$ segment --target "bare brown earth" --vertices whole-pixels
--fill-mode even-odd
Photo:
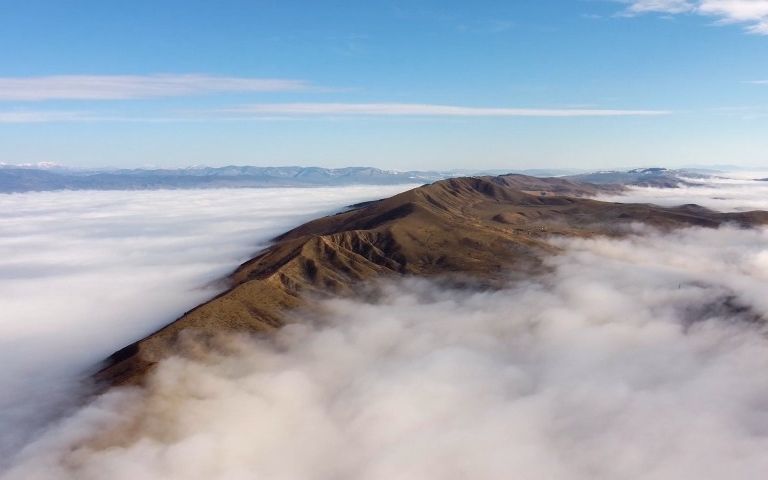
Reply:
[[[606,203],[586,198],[601,191],[621,189],[615,186],[598,186],[555,178],[543,179],[518,175],[476,177],[445,180],[411,190],[384,200],[368,203],[343,213],[314,220],[278,237],[273,245],[239,267],[229,278],[231,287],[227,291],[188,312],[174,322],[112,355],[95,378],[106,385],[138,383],[159,360],[181,349],[185,332],[194,332],[196,339],[211,337],[218,333],[235,331],[270,332],[287,322],[287,313],[320,296],[353,294],[366,281],[387,276],[414,275],[445,279],[470,279],[480,285],[493,287],[515,275],[527,275],[540,269],[542,256],[557,251],[547,240],[550,236],[585,237],[596,235],[622,235],[629,223],[640,222],[664,229],[692,226],[715,227],[729,222],[744,226],[768,223],[768,212],[717,213],[695,205],[667,208],[645,204]]]

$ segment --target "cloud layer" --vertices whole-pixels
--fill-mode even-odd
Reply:
[[[368,116],[438,116],[461,117],[597,117],[620,116],[650,116],[667,115],[672,112],[660,110],[585,109],[509,108],[487,107],[473,107],[449,105],[386,103],[286,103],[282,104],[255,104],[229,110],[235,113],[258,115],[331,116],[361,115]]]
[[[768,35],[768,0],[632,0],[626,12],[633,14],[637,14],[653,12],[672,14],[682,14],[686,13],[702,15],[715,18],[720,24],[746,24],[746,30],[751,33],[764,35]]]
[[[254,104],[217,110],[186,112],[174,112],[157,116],[142,116],[81,111],[29,110],[0,111],[0,124],[7,123],[115,122],[149,122],[224,121],[255,119],[273,119],[283,117],[338,117],[353,116],[386,117],[539,117],[566,118],[591,117],[631,117],[636,116],[649,117],[670,115],[674,112],[663,110],[585,109],[573,108],[562,109],[532,108],[469,107],[465,106],[421,104],[379,103],[280,103],[276,104]]]
[[[76,399],[78,375],[115,350],[176,318],[179,314],[217,293],[222,286],[214,282],[262,247],[272,237],[305,220],[358,201],[386,197],[409,186],[298,189],[259,189],[117,192],[55,192],[0,195],[0,361],[0,469],[10,453],[62,406]]]
[[[768,210],[768,181],[758,180],[764,178],[768,179],[768,172],[742,172],[725,174],[723,178],[705,179],[686,179],[691,185],[673,189],[661,188],[630,187],[628,191],[620,195],[603,195],[598,198],[602,200],[629,203],[653,203],[668,206],[672,206],[695,203],[714,210],[731,212],[738,211],[761,210]]]
[[[206,358],[173,358],[163,361],[145,389],[117,389],[62,417],[53,425],[43,423],[76,396],[75,374],[88,364],[163,323],[217,290],[209,283],[259,247],[254,237],[264,239],[318,212],[395,190],[365,189],[226,190],[183,192],[78,192],[11,195],[0,198],[5,212],[0,229],[2,311],[0,357],[5,367],[0,378],[2,397],[1,480],[204,479],[506,479],[516,475],[530,480],[759,478],[768,468],[768,350],[766,340],[768,312],[768,229],[690,229],[664,234],[637,225],[626,239],[552,239],[562,253],[546,259],[551,273],[492,292],[453,290],[417,278],[381,284],[365,299],[333,299],[311,312],[295,312],[295,322],[270,338],[223,336]],[[703,187],[654,192],[662,202],[727,197],[716,206],[729,210],[766,201],[760,184],[743,180],[719,180]]]
[[[175,358],[164,362],[146,390],[116,390],[75,414],[26,449],[3,479],[100,479],[172,479],[484,479],[686,479],[759,478],[768,468],[768,377],[768,357],[763,320],[768,313],[764,293],[768,287],[768,231],[726,230],[689,230],[666,236],[640,229],[630,239],[562,241],[563,254],[550,260],[553,274],[497,292],[450,291],[417,279],[383,286],[376,301],[335,300],[324,303],[325,314],[302,316],[301,323],[285,328],[271,341],[236,337],[222,340],[223,351],[202,362]]]
[[[56,123],[65,122],[88,121],[90,116],[82,112],[68,111],[38,110],[20,110],[16,111],[0,111],[0,124],[16,124],[39,123]]]
[[[201,95],[215,93],[274,92],[307,90],[311,86],[303,80],[231,77],[197,74],[158,74],[156,75],[64,75],[33,77],[0,77],[0,101],[86,100],[117,100]]]

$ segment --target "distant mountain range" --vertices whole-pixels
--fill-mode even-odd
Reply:
[[[422,184],[467,174],[467,171],[413,171],[401,172],[368,167],[329,168],[292,166],[282,167],[231,166],[219,167],[195,167],[176,169],[136,169],[90,170],[71,169],[50,165],[33,165],[25,166],[0,164],[0,193],[61,190],[137,190],[203,188],[295,187],[359,185]],[[556,176],[575,172],[571,170],[547,170],[540,169],[521,172],[530,174]],[[476,171],[471,174],[497,174],[501,171]]]
[[[710,170],[698,169],[680,169],[676,170],[657,167],[652,168],[642,168],[623,171],[602,171],[573,175],[566,177],[572,180],[600,185],[614,184],[664,188],[675,188],[681,185],[693,185],[689,180],[708,178],[719,172]]]
[[[512,173],[546,177],[561,177],[600,185],[611,184],[663,187],[668,188],[687,183],[686,178],[711,176],[702,170],[672,170],[661,168],[649,168],[624,171],[605,171],[586,173],[578,170],[556,169],[498,170],[407,171],[403,172],[367,167],[328,168],[291,166],[283,167],[232,166],[218,167],[193,167],[177,169],[133,169],[91,170],[71,169],[49,164],[39,165],[16,165],[0,164],[0,193],[63,190],[140,190],[163,189],[225,188],[304,187],[358,185],[417,184],[431,183],[439,180],[470,175],[495,175]]]

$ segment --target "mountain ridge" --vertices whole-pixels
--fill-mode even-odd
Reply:
[[[94,378],[106,385],[139,384],[156,363],[171,354],[185,350],[185,334],[194,336],[198,345],[222,332],[270,332],[290,321],[290,312],[309,307],[315,298],[359,293],[361,286],[381,278],[411,275],[457,282],[472,282],[481,288],[496,288],[516,275],[522,277],[542,271],[542,257],[558,251],[549,241],[552,236],[583,237],[624,234],[628,224],[639,221],[664,230],[688,226],[715,227],[727,223],[749,226],[768,223],[768,212],[719,213],[692,204],[670,208],[651,205],[601,202],[587,197],[608,191],[615,192],[618,187],[593,185],[559,178],[539,178],[520,175],[507,175],[496,177],[468,177],[443,180],[333,215],[307,222],[277,237],[272,245],[238,267],[228,278],[230,289],[187,312],[175,321],[112,355]]]

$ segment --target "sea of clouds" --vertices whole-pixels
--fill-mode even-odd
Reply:
[[[8,462],[1,480],[54,479],[273,479],[277,480],[504,479],[759,479],[768,471],[768,350],[765,322],[768,314],[768,229],[689,229],[663,234],[638,225],[628,237],[554,241],[562,253],[547,259],[551,272],[494,292],[449,290],[424,280],[407,279],[380,284],[377,298],[328,300],[316,313],[297,313],[297,321],[267,340],[235,335],[220,339],[222,348],[206,360],[171,358],[161,363],[145,388],[115,389],[48,426]],[[201,251],[201,261],[224,245],[220,230]],[[205,261],[182,297],[188,299],[192,288],[217,275],[204,276]],[[163,306],[163,292],[143,303],[148,313]],[[154,261],[139,252],[133,260],[151,270]],[[719,194],[735,195],[737,188],[717,186]],[[158,275],[170,275],[176,264],[166,263]]]
[[[651,203],[667,206],[674,206],[694,203],[714,210],[731,212],[754,210],[768,210],[768,171],[743,171],[739,172],[726,172],[712,178],[693,178],[685,179],[688,185],[682,185],[678,188],[628,187],[627,191],[617,195],[607,195],[597,196],[599,200],[629,203]]]
[[[406,186],[294,189],[243,189],[88,192],[83,191],[0,194],[0,373],[0,469],[13,451],[70,402],[80,402],[78,378],[114,351],[172,321],[184,312],[219,292],[224,286],[219,280],[268,243],[272,237],[311,218],[338,210],[352,203],[386,197],[410,187]]]

